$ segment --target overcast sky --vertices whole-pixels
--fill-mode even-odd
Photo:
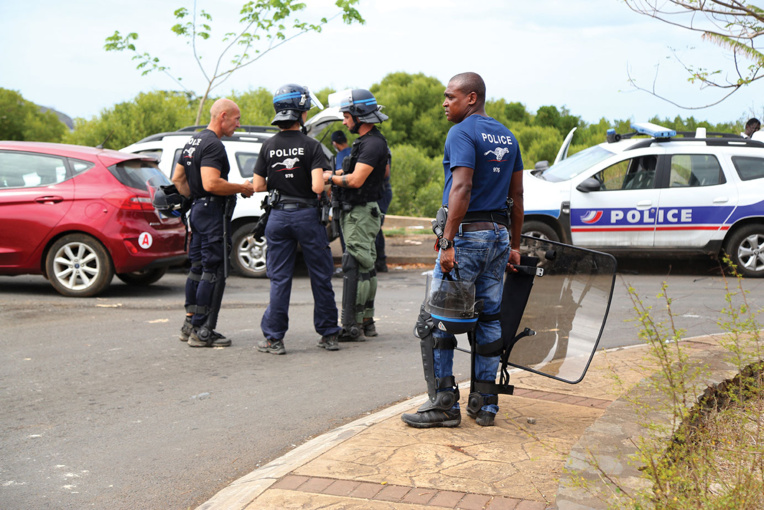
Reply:
[[[472,70],[484,76],[490,97],[522,102],[531,113],[544,104],[565,107],[588,122],[630,118],[639,122],[657,114],[662,117],[690,116],[714,122],[733,121],[764,112],[761,86],[755,85],[712,108],[695,111],[682,110],[628,85],[629,73],[647,88],[654,82],[659,92],[690,106],[714,102],[720,95],[687,84],[687,74],[671,56],[674,49],[684,60],[711,69],[728,65],[722,50],[700,40],[700,35],[635,14],[620,0],[361,0],[359,8],[367,24],[346,26],[338,18],[330,22],[321,34],[304,34],[237,73],[215,92],[219,95],[261,87],[271,90],[284,83],[297,82],[317,90],[323,88],[370,87],[391,72],[424,73],[446,83],[453,74]],[[175,22],[173,11],[182,5],[192,9],[193,1],[171,0],[133,0],[124,3],[107,0],[0,0],[0,87],[16,90],[30,101],[62,111],[72,117],[88,118],[143,91],[177,89],[176,84],[160,73],[142,77],[127,53],[104,52],[104,39],[115,31],[139,33],[138,49],[155,55],[179,75],[188,88],[201,95],[204,83],[188,46],[169,29]],[[199,0],[199,5],[213,16],[213,38],[215,42],[237,26],[238,12],[245,0]],[[338,11],[331,0],[304,0],[309,8],[299,19],[311,21]],[[199,45],[208,65],[217,58],[217,43]]]

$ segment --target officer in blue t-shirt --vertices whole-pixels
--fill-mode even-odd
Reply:
[[[453,77],[446,88],[444,106],[447,119],[455,124],[447,134],[444,155],[445,184],[442,203],[449,208],[443,235],[439,242],[439,256],[433,272],[433,279],[442,279],[445,274],[475,284],[475,301],[484,300],[484,306],[476,326],[475,385],[477,389],[495,382],[500,355],[487,346],[502,338],[499,316],[505,270],[515,271],[514,266],[520,263],[519,247],[523,220],[523,165],[517,140],[506,127],[485,114],[485,83],[477,73],[462,73]],[[456,340],[453,335],[435,328],[420,316],[416,331],[422,342],[422,350],[429,400],[414,413],[402,415],[403,422],[418,428],[459,426],[461,419],[458,388],[452,373],[453,356]],[[494,394],[477,392],[471,395],[468,413],[480,426],[491,426],[498,411],[498,397]],[[452,272],[456,263],[459,271]],[[514,206],[508,208],[510,198]],[[427,326],[419,332],[421,325]]]

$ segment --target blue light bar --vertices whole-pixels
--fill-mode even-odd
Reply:
[[[643,123],[635,123],[631,124],[631,128],[635,130],[638,133],[648,135],[657,138],[670,138],[676,136],[676,131],[648,122]]]

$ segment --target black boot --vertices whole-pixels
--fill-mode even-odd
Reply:
[[[426,411],[419,411],[415,413],[408,413],[401,416],[402,421],[408,425],[417,428],[452,427],[458,427],[461,421],[461,414],[459,409],[451,409],[446,411],[442,410],[434,409]]]

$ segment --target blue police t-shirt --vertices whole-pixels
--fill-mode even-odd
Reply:
[[[523,170],[523,164],[517,140],[508,128],[492,118],[475,114],[468,117],[458,124],[452,126],[448,133],[445,144],[444,159],[445,184],[442,203],[447,206],[453,179],[452,170],[457,167],[473,168],[472,189],[468,211],[493,211],[505,209],[510,182],[513,172]]]

